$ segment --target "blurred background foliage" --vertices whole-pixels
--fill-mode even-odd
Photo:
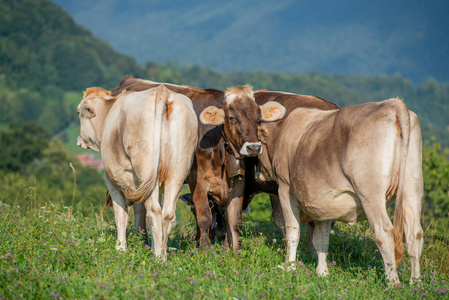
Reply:
[[[76,108],[82,97],[82,91],[91,86],[100,86],[110,90],[118,85],[122,77],[128,74],[155,81],[190,85],[198,87],[223,89],[235,85],[251,84],[256,89],[280,90],[289,92],[314,95],[343,106],[398,97],[403,98],[408,107],[417,113],[420,119],[424,137],[423,164],[425,190],[423,212],[425,222],[429,223],[436,218],[449,218],[449,164],[448,160],[449,132],[449,83],[441,83],[430,77],[419,86],[398,74],[391,76],[365,76],[313,73],[292,74],[271,72],[241,72],[221,73],[206,67],[195,66],[181,66],[175,62],[162,64],[153,62],[140,65],[131,57],[117,52],[108,44],[92,36],[90,32],[74,23],[68,14],[48,0],[31,0],[9,1],[0,1],[0,98],[0,201],[22,205],[43,205],[49,201],[59,201],[68,206],[83,202],[85,209],[103,206],[106,189],[104,185],[102,172],[82,166],[74,154],[87,152],[76,147],[76,138],[79,132],[79,124]],[[269,204],[264,197],[260,196],[252,203],[253,209],[260,218],[269,218]]]

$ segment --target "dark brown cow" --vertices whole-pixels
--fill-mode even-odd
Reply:
[[[186,180],[193,194],[192,201],[195,206],[198,232],[197,237],[203,249],[210,244],[209,231],[213,220],[209,203],[209,199],[216,205],[226,207],[225,214],[228,244],[236,251],[240,248],[239,242],[241,218],[244,191],[243,168],[238,167],[239,163],[238,159],[259,154],[261,150],[261,144],[258,139],[256,125],[255,127],[252,120],[274,121],[283,117],[284,108],[275,102],[268,102],[261,107],[256,104],[251,87],[246,86],[229,88],[226,92],[209,89],[202,89],[186,86],[164,84],[167,88],[177,93],[183,94],[191,99],[195,112],[200,120],[198,128],[198,143],[192,168]],[[160,83],[134,78],[130,76],[126,76],[117,88],[112,91],[112,95],[116,96],[124,91],[141,91],[158,86]]]

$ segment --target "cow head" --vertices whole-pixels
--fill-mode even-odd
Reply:
[[[228,88],[225,94],[222,108],[211,106],[204,109],[200,115],[200,120],[203,124],[218,125],[223,125],[223,130],[226,137],[227,138],[236,158],[242,158],[246,156],[256,156],[262,153],[261,143],[258,138],[257,126],[262,122],[269,122],[281,119],[285,113],[285,108],[280,104],[276,102],[268,102],[261,106],[257,105],[253,93],[252,87],[246,84],[245,86]]]
[[[86,90],[82,100],[78,106],[77,110],[80,120],[80,134],[77,140],[77,146],[86,149],[90,148],[96,151],[100,151],[101,139],[104,127],[104,124],[106,117],[116,98],[111,96],[111,92],[98,87],[91,87]]]

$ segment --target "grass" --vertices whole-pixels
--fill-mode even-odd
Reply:
[[[446,298],[449,293],[449,272],[447,264],[449,260],[449,246],[446,240],[435,238],[432,234],[433,224],[426,230],[424,251],[421,259],[423,276],[421,282],[415,285],[409,285],[410,265],[407,258],[402,261],[399,273],[402,284],[398,286],[385,286],[383,263],[372,237],[372,232],[364,222],[351,227],[341,224],[335,226],[331,235],[329,255],[330,274],[326,279],[315,275],[316,259],[306,254],[307,230],[303,227],[296,270],[285,271],[278,267],[284,263],[285,247],[273,223],[268,219],[261,219],[255,211],[245,216],[242,241],[244,249],[235,254],[217,244],[202,252],[196,248],[194,236],[195,226],[188,206],[179,201],[177,214],[181,219],[170,236],[168,262],[162,262],[155,259],[150,249],[142,244],[131,222],[128,231],[128,253],[120,253],[115,250],[116,232],[111,210],[102,212],[100,207],[93,207],[83,214],[79,204],[75,210],[55,203],[31,210],[25,207],[0,202],[0,298],[15,299],[21,298],[32,299],[89,299],[93,298],[120,299],[144,298],[165,299],[208,299],[212,298],[225,299],[302,299],[387,299]]]

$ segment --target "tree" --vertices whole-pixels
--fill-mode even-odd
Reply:
[[[442,149],[441,145],[433,139],[433,143],[426,142],[423,151],[423,166],[424,188],[423,215],[425,222],[435,218],[449,218],[449,162],[448,157],[449,153],[449,149]]]
[[[9,130],[0,130],[0,169],[10,171],[16,171],[23,172],[26,166],[35,159],[40,158],[44,149],[47,148],[49,140],[49,135],[45,127],[31,122],[26,122],[22,123],[14,122],[9,125]]]

